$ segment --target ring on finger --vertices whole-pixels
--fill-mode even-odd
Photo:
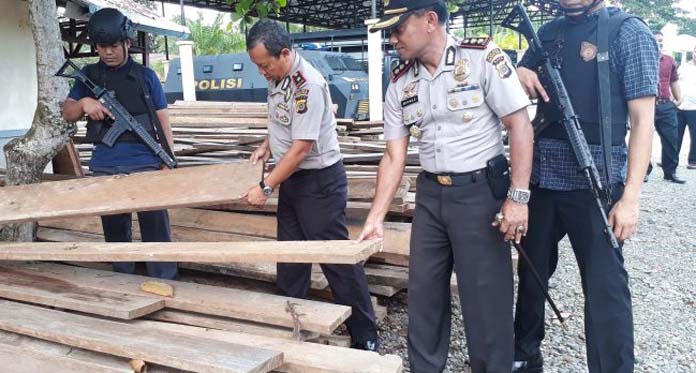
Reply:
[[[518,225],[516,228],[516,232],[518,232],[522,233],[526,232],[527,229],[526,228],[524,225]]]
[[[500,212],[498,212],[495,216],[495,218],[496,222],[501,223],[503,220],[504,219],[504,215]]]

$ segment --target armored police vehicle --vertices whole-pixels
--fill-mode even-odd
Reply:
[[[207,101],[267,102],[267,82],[250,59],[247,53],[221,55],[197,56],[193,58],[197,100]],[[363,120],[368,118],[368,76],[362,64],[346,54],[321,51],[301,50],[297,51],[322,74],[328,83],[333,103],[338,105],[337,117]],[[180,59],[173,59],[164,86],[167,101],[170,103],[183,98],[181,79]]]

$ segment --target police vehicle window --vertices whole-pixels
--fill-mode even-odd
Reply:
[[[213,66],[211,65],[204,65],[203,68],[203,73],[212,73],[213,71]]]
[[[243,69],[243,64],[241,63],[234,63],[233,66],[233,71],[242,71]]]
[[[342,71],[346,69],[345,65],[341,62],[340,58],[335,56],[326,56],[325,59],[329,66],[332,70]]]
[[[342,60],[348,71],[364,71],[364,67],[361,63],[354,59],[350,57],[343,57]]]

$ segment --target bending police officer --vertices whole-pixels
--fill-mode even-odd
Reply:
[[[288,32],[277,23],[269,20],[260,20],[251,28],[247,37],[247,49],[251,59],[268,82],[269,134],[263,143],[251,156],[252,163],[268,159],[272,155],[279,163],[258,185],[248,190],[244,196],[251,205],[263,206],[274,190],[279,188],[277,215],[277,237],[279,241],[318,240],[349,240],[345,212],[347,201],[347,180],[338,144],[335,119],[327,83],[319,72],[294,50]],[[337,303],[352,306],[352,315],[346,322],[354,348],[376,351],[379,347],[375,318],[363,265],[320,265],[328,281]],[[277,263],[277,286],[284,295],[299,298],[308,298],[312,264]]]

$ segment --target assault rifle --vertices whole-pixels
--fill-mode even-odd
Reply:
[[[71,78],[81,82],[94,94],[95,98],[101,102],[115,117],[109,129],[105,134],[101,142],[110,147],[113,147],[119,137],[126,132],[132,132],[146,144],[164,163],[170,169],[177,166],[177,162],[150,134],[119,102],[112,91],[108,91],[93,82],[71,61],[68,59],[55,75],[62,77]],[[72,72],[67,72],[70,68]]]
[[[543,48],[539,38],[535,31],[527,13],[523,5],[517,3],[501,25],[516,31],[524,36],[528,42],[530,50],[534,55],[540,58],[539,78],[544,88],[548,93],[552,103],[561,113],[562,120],[560,121],[564,128],[579,166],[579,171],[585,176],[602,217],[605,228],[605,233],[612,248],[619,249],[619,243],[609,223],[604,202],[609,206],[611,202],[611,194],[608,187],[604,186],[590,151],[588,143],[583,133],[577,116],[574,111],[573,106],[560,74],[560,67]]]

